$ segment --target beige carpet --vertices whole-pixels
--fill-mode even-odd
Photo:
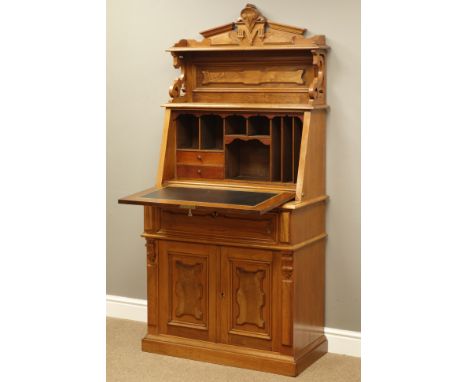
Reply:
[[[140,342],[145,333],[145,323],[117,319],[107,318],[107,382],[144,382],[148,381],[155,382],[185,382],[189,381],[200,382],[261,382],[266,381],[270,382],[293,381],[301,382],[305,381],[318,382],[349,382],[360,381],[360,358],[331,354],[327,354],[295,378],[225,366],[142,352]]]

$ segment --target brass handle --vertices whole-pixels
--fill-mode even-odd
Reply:
[[[202,170],[201,172],[201,169],[197,169],[197,173],[200,174],[201,174]]]
[[[202,160],[202,156],[201,155],[197,155],[197,159],[200,160]]]

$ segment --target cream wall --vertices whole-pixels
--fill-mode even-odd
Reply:
[[[173,69],[171,56],[164,50],[182,38],[200,38],[197,32],[235,20],[246,1],[206,1],[108,0],[107,40],[107,294],[146,299],[146,274],[144,241],[139,236],[143,230],[143,208],[137,206],[117,205],[118,198],[152,186],[155,181],[163,117],[160,105],[168,100],[168,87],[179,73]],[[327,215],[327,229],[329,236],[327,247],[326,302],[326,327],[360,331],[360,4],[358,0],[294,0],[286,1],[259,0],[254,2],[268,19],[306,28],[313,34],[325,34],[331,48],[328,61],[328,102],[329,106],[327,148],[327,192],[330,196]]]

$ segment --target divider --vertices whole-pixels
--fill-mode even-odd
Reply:
[[[225,178],[232,179],[257,180],[290,183],[297,181],[302,133],[302,120],[296,115],[272,115],[272,113],[262,115],[256,114],[252,115],[228,114],[223,113],[215,114],[201,114],[181,113],[176,119],[177,150],[186,150],[225,151]]]

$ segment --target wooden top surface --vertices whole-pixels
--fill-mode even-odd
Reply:
[[[318,45],[310,44],[312,45],[296,46],[236,46],[220,46],[192,47],[172,47],[165,50],[168,52],[198,52],[221,51],[261,51],[292,50],[307,50],[311,51],[316,50],[327,50],[331,48],[327,45]]]
[[[293,111],[307,111],[328,109],[327,105],[296,104],[273,104],[251,103],[199,103],[182,102],[178,103],[166,103],[160,106],[173,109],[186,109],[197,110],[201,109],[218,110],[250,110]]]

